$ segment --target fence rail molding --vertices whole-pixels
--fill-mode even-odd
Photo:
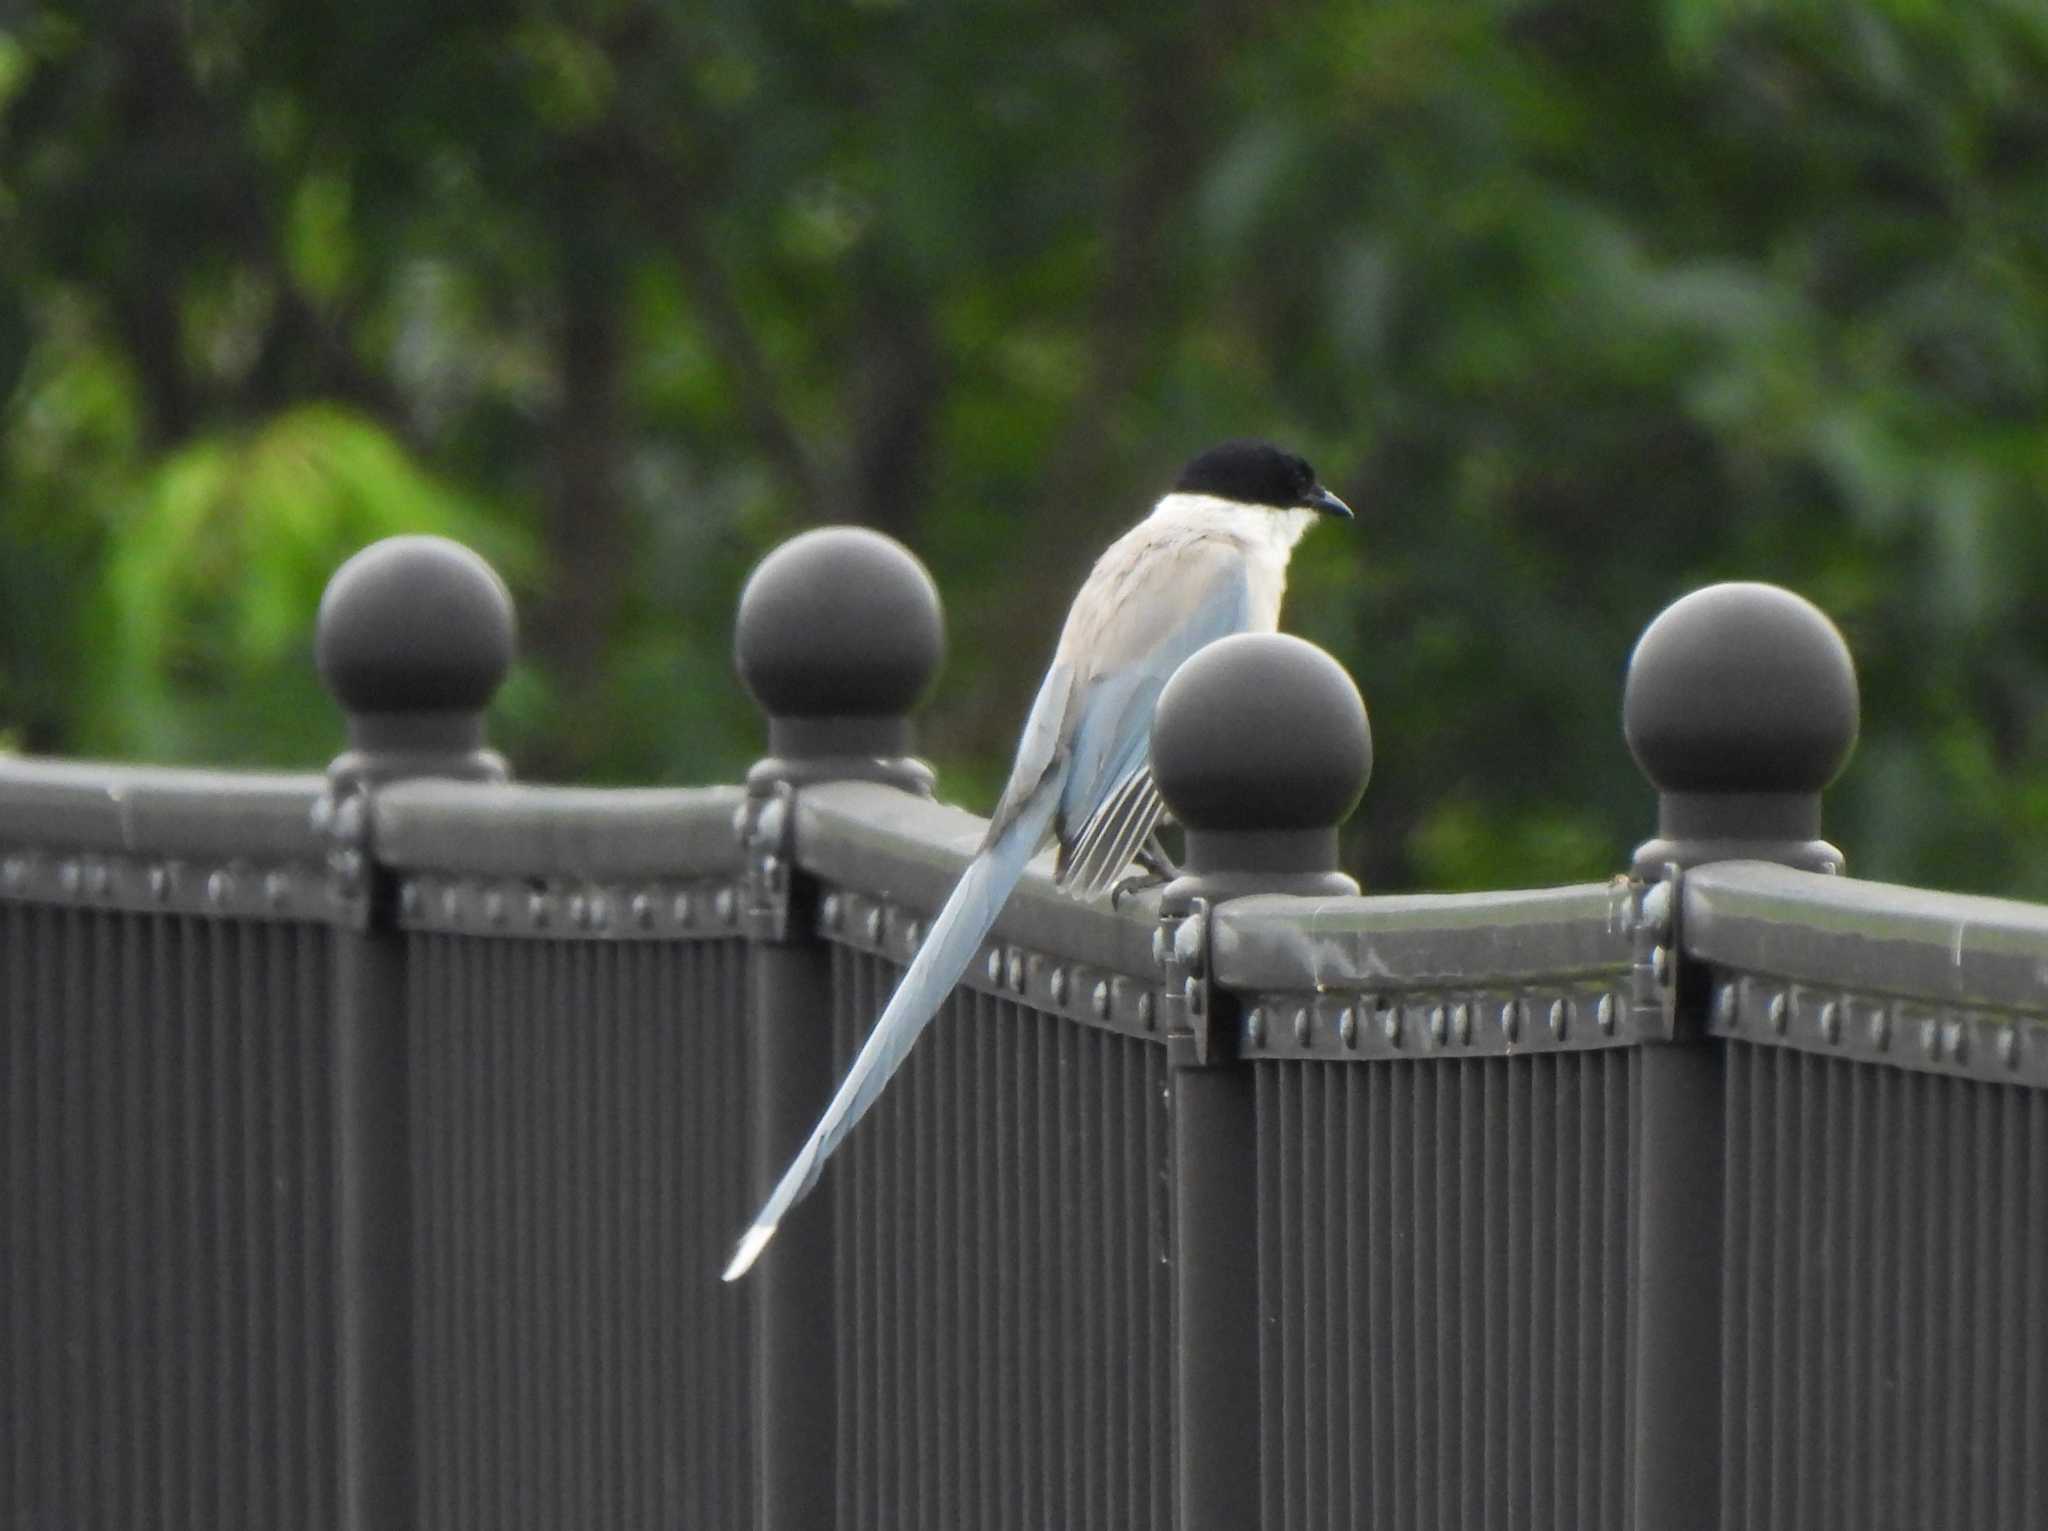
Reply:
[[[1240,1026],[1239,1052],[1264,1058],[1365,1062],[1436,1055],[1470,1058],[1617,1047],[1639,1040],[1630,995],[1635,895],[1625,883],[1611,882],[1549,889],[1332,899],[1258,895],[1232,900],[1210,918],[1213,980],[1284,1023]]]
[[[1766,1036],[1778,1046],[1991,1082],[2048,1086],[2048,909],[2015,901],[1915,889],[1805,872],[1764,863],[1731,862],[1693,870],[1684,878],[1683,909],[1688,961],[1715,972],[1708,1022],[1717,1035],[1740,1041]]]

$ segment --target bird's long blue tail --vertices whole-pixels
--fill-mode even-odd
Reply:
[[[730,1283],[746,1273],[773,1236],[788,1210],[815,1186],[825,1162],[870,1107],[974,957],[1049,826],[1058,792],[1048,789],[1037,794],[967,867],[823,1116],[738,1245],[722,1279]]]

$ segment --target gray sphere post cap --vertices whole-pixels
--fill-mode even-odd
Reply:
[[[1151,766],[1160,795],[1193,838],[1205,830],[1235,834],[1334,830],[1357,806],[1369,778],[1374,756],[1365,705],[1350,675],[1328,653],[1300,639],[1282,634],[1239,634],[1209,644],[1180,666],[1159,695],[1151,736]]]
[[[1671,604],[1645,630],[1629,661],[1623,705],[1624,735],[1643,772],[1662,793],[1817,794],[1840,773],[1853,749],[1859,729],[1859,698],[1854,663],[1843,637],[1823,612],[1801,596],[1772,584],[1737,582],[1707,586]]]
[[[450,538],[404,534],[377,541],[349,558],[329,580],[318,609],[314,655],[323,682],[349,715],[478,714],[488,705],[512,664],[515,642],[514,607],[505,583],[480,555]]]
[[[937,587],[922,563],[898,541],[862,527],[834,526],[804,532],[770,551],[749,577],[740,596],[735,628],[735,659],[743,682],[770,719],[903,718],[927,693],[944,655],[944,629]]]

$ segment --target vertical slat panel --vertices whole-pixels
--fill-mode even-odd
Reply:
[[[1258,1214],[1257,1221],[1260,1325],[1262,1332],[1277,1329],[1281,1319],[1273,1309],[1285,1287],[1284,1260],[1287,1221],[1282,1210],[1285,1143],[1276,1141],[1274,1152],[1261,1154],[1258,1165]],[[1278,1343],[1261,1346],[1258,1425],[1263,1461],[1282,1464],[1285,1454],[1284,1356]],[[1283,1113],[1279,1097],[1286,1077],[1283,1065],[1256,1070],[1254,1085],[1260,1119],[1278,1121]],[[1261,1476],[1262,1516],[1265,1525],[1277,1528],[1286,1526],[1284,1497],[1286,1477],[1284,1470]]]
[[[903,1306],[902,1351],[909,1364],[911,1381],[905,1392],[904,1449],[907,1467],[903,1495],[906,1513],[901,1523],[912,1531],[926,1531],[933,1523],[938,1455],[933,1438],[940,1369],[936,1348],[938,1316],[933,1265],[949,1230],[935,1220],[933,1187],[938,1171],[934,1151],[938,1128],[933,1087],[934,1061],[949,1039],[938,1032],[907,1061],[902,1098],[906,1118],[903,1143],[908,1162],[903,1177],[903,1239],[900,1248],[907,1267]]]
[[[1060,1524],[1065,1465],[1061,1445],[1060,1353],[1065,1331],[1059,1245],[1062,1213],[1058,1174],[1060,1080],[1057,1029],[1026,1010],[1024,1022],[1035,1040],[1031,1108],[1024,1120],[1030,1135],[1026,1158],[1031,1167],[1031,1190],[1036,1212],[1035,1260],[1040,1282],[1037,1301],[1027,1318],[1035,1342],[1036,1358],[1030,1464],[1031,1517],[1039,1524]]]
[[[1101,1206],[1113,1182],[1102,1131],[1101,1098],[1112,1082],[1107,1075],[1113,1060],[1103,1034],[1072,1026],[1083,1076],[1076,1081],[1078,1153],[1073,1155],[1073,1180],[1078,1192],[1079,1242],[1074,1268],[1081,1320],[1078,1366],[1082,1498],[1080,1524],[1102,1529],[1107,1521],[1103,1447],[1106,1419],[1104,1400],[1110,1362],[1110,1340],[1107,1326],[1115,1284],[1103,1261]]]
[[[1364,1364],[1364,1290],[1366,1286],[1366,1247],[1361,1219],[1346,1215],[1347,1165],[1355,1165],[1364,1152],[1364,1126],[1357,1108],[1361,1074],[1354,1068],[1322,1068],[1327,1125],[1322,1217],[1329,1222],[1329,1255],[1334,1272],[1328,1323],[1332,1338],[1341,1337],[1342,1354],[1330,1356],[1329,1389],[1343,1409],[1343,1430],[1331,1432],[1331,1482],[1328,1496],[1332,1507],[1362,1505],[1372,1445],[1372,1422]]]
[[[429,1527],[630,1526],[646,1519],[744,1525],[751,1500],[746,1393],[746,1303],[715,1275],[746,1215],[742,950],[736,942],[619,943],[420,934],[407,938],[410,999],[408,1129],[414,1148],[413,1307],[422,1524]]]
[[[1877,1506],[1872,1492],[1877,1461],[1870,1403],[1878,1388],[1874,1348],[1862,1341],[1870,1331],[1879,1300],[1879,1277],[1865,1257],[1875,1242],[1879,1144],[1880,1098],[1876,1088],[1859,1088],[1854,1068],[1846,1069],[1842,1089],[1848,1098],[1849,1122],[1846,1146],[1847,1198],[1841,1259],[1844,1361],[1841,1379],[1849,1394],[1842,1416],[1842,1481],[1836,1496],[1839,1506],[1837,1524],[1845,1531],[1878,1524]]]
[[[1620,1053],[1587,1052],[1508,1058],[1359,1062],[1271,1061],[1254,1064],[1260,1167],[1261,1445],[1269,1525],[1444,1528],[1623,1527],[1626,1418],[1624,1402],[1628,1312],[1630,1062]]]
[[[1301,1207],[1303,1281],[1303,1331],[1320,1335],[1329,1334],[1331,1270],[1328,1252],[1336,1229],[1325,1216],[1326,1186],[1337,1179],[1325,1151],[1332,1124],[1325,1097],[1325,1071],[1302,1067],[1299,1083],[1302,1105],[1297,1121],[1304,1171],[1295,1192]],[[1333,1366],[1321,1345],[1307,1345],[1304,1353],[1302,1409],[1304,1430],[1302,1524],[1327,1525],[1339,1501],[1332,1498],[1332,1433],[1342,1428],[1342,1420],[1331,1394]]]
[[[1559,1169],[1556,1153],[1556,1080],[1563,1061],[1554,1054],[1532,1059],[1528,1095],[1528,1136],[1521,1148],[1529,1160],[1530,1263],[1527,1269],[1527,1374],[1532,1402],[1528,1459],[1531,1476],[1532,1525],[1545,1531],[1568,1531],[1559,1525],[1556,1491],[1560,1424],[1555,1401],[1559,1368],[1556,1347]]]
[[[947,1002],[892,1084],[825,1172],[838,1180],[833,1282],[841,1314],[838,1359],[841,1528],[1166,1526],[1170,1462],[1167,1283],[1165,1077],[1157,1043],[1081,1026],[1017,1001],[960,991]],[[843,1071],[901,974],[894,961],[841,947],[835,951],[834,1049]]]
[[[1347,1079],[1342,1071],[1316,1070],[1314,1077],[1322,1092],[1319,1113],[1323,1124],[1318,1156],[1328,1169],[1316,1213],[1324,1228],[1325,1298],[1321,1321],[1325,1333],[1341,1335],[1355,1284],[1344,1210],[1350,1177],[1345,1172],[1348,1126],[1342,1104]],[[1356,1438],[1360,1425],[1345,1357],[1332,1356],[1325,1370],[1324,1408],[1328,1416],[1326,1469],[1323,1496],[1327,1515],[1352,1504]]]
[[[1737,1523],[1758,1528],[2037,1524],[2041,1378],[2048,1373],[2048,1343],[2039,1320],[2041,1199],[2048,1194],[2048,1147],[2040,1138],[2041,1091],[1750,1044],[1728,1043],[1730,1266],[1722,1316],[1730,1365],[1723,1416],[1732,1427],[1722,1465],[1724,1506]]]
[[[949,1266],[951,1314],[950,1339],[958,1368],[952,1404],[950,1449],[953,1471],[940,1507],[941,1525],[989,1524],[982,1512],[981,1485],[993,1444],[988,1433],[985,1400],[992,1350],[980,1351],[981,1322],[994,1288],[981,1253],[978,1201],[994,1126],[980,1115],[985,1099],[981,1089],[978,1062],[982,1052],[963,1039],[953,1046],[944,1088],[951,1100],[950,1138],[957,1156],[949,1210],[955,1243]],[[978,1029],[983,1011],[982,998],[976,995],[962,1006]],[[981,1366],[970,1369],[966,1361],[979,1353]]]
[[[885,1469],[883,1485],[891,1525],[913,1526],[916,1509],[915,1410],[919,1399],[914,1366],[919,1315],[915,1308],[916,1264],[921,1254],[915,1215],[915,1070],[911,1070],[881,1101],[886,1136],[882,1175],[888,1247],[882,1334],[888,1380],[881,1395],[884,1407]],[[894,982],[894,974],[884,975],[881,959],[873,959],[878,997]]]
[[[330,936],[316,927],[9,903],[0,914],[0,1104],[1,1279],[7,1284],[0,1338],[0,1500],[9,1524],[99,1528],[324,1527],[333,1523],[332,1291],[321,1259],[332,1245]]]
[[[1476,1156],[1488,1259],[1485,1279],[1483,1377],[1505,1379],[1511,1340],[1511,1285],[1503,1255],[1508,1249],[1512,1214],[1508,1184],[1511,1165],[1496,1139],[1506,1122],[1511,1070],[1481,1064],[1478,1069],[1482,1120],[1489,1125]],[[1512,1524],[1508,1438],[1517,1409],[1507,1386],[1495,1386],[1482,1392],[1481,1420],[1484,1442],[1480,1458],[1486,1531],[1498,1531]]]
[[[1579,1081],[1590,1069],[1584,1056],[1559,1060],[1552,1080],[1551,1179],[1553,1184],[1551,1313],[1550,1338],[1553,1501],[1557,1527],[1568,1528],[1585,1523],[1576,1497],[1578,1457],[1595,1443],[1581,1436],[1577,1392],[1582,1361],[1577,1320],[1581,1304],[1581,1267],[1579,1181],[1582,1169],[1578,1161],[1582,1123]]]
[[[1581,1150],[1596,1184],[1600,1207],[1599,1269],[1620,1273],[1622,1294],[1607,1293],[1601,1310],[1587,1303],[1588,1319],[1596,1331],[1600,1357],[1598,1420],[1587,1427],[1598,1431],[1598,1525],[1609,1527],[1625,1526],[1623,1482],[1627,1462],[1623,1443],[1631,1438],[1628,1408],[1627,1337],[1632,1331],[1634,1278],[1628,1264],[1630,1249],[1626,1180],[1608,1162],[1620,1146],[1631,1142],[1629,1122],[1630,1083],[1635,1057],[1633,1051],[1603,1053],[1599,1062],[1604,1117],[1595,1128],[1589,1111],[1588,1133]],[[1620,1327],[1606,1321],[1605,1304],[1618,1306],[1625,1316]]]
[[[1178,1224],[1173,1196],[1170,1146],[1173,1132],[1167,1062],[1163,1050],[1148,1046],[1144,1050],[1147,1087],[1145,1119],[1152,1124],[1147,1140],[1147,1181],[1153,1197],[1153,1240],[1146,1254],[1145,1267],[1151,1278],[1147,1314],[1154,1364],[1149,1418],[1151,1422],[1152,1498],[1155,1523],[1163,1528],[1175,1512],[1173,1497],[1173,1465],[1178,1444],[1171,1406],[1178,1382],[1176,1347],[1170,1343],[1175,1324],[1169,1252],[1176,1247]]]
[[[2026,1294],[2024,1327],[2014,1331],[2024,1336],[2024,1398],[2019,1405],[2019,1509],[2015,1524],[2025,1528],[2048,1523],[2048,1305],[2039,1298],[2048,1288],[2048,1217],[2039,1216],[2040,1199],[2048,1192],[2048,1092],[2034,1091],[2025,1095],[2025,1156],[2015,1154],[2010,1163],[2026,1166],[2026,1188],[2016,1201],[2035,1210],[2027,1222],[2024,1272],[2018,1289]]]
[[[1532,1460],[1532,1444],[1539,1416],[1532,1402],[1541,1375],[1531,1371],[1530,1348],[1534,1254],[1534,1170],[1527,1144],[1531,1136],[1532,1098],[1543,1059],[1529,1059],[1521,1067],[1506,1066],[1507,1134],[1500,1151],[1509,1164],[1507,1251],[1509,1260],[1501,1277],[1508,1293],[1502,1369],[1507,1382],[1506,1525],[1518,1529],[1535,1523],[1537,1473]]]
[[[1082,1291],[1076,1266],[1082,1213],[1076,1127],[1083,1084],[1079,1076],[1082,1065],[1079,1028],[1049,1023],[1045,1028],[1051,1041],[1052,1074],[1046,1082],[1053,1130],[1047,1145],[1048,1183],[1053,1198],[1055,1253],[1053,1268],[1057,1294],[1056,1337],[1051,1349],[1057,1382],[1049,1392],[1057,1422],[1049,1456],[1048,1495],[1059,1525],[1079,1526],[1084,1485],[1079,1436],[1081,1348],[1084,1341],[1081,1314],[1095,1294]]]
[[[1971,1239],[1958,1241],[1970,1266],[1971,1303],[1962,1318],[1969,1373],[1962,1391],[1971,1406],[1963,1426],[1967,1492],[1957,1497],[1957,1514],[1965,1524],[1995,1525],[1996,1471],[1992,1464],[1997,1440],[1996,1368],[1999,1247],[1995,1222],[2001,1184],[2011,1178],[2009,1170],[1997,1164],[1999,1126],[2008,1096],[1994,1094],[1984,1107],[1964,1113],[1967,1140],[1962,1149],[1977,1168],[1976,1184],[1967,1185],[1955,1200],[1970,1224]]]
[[[983,1414],[988,1426],[988,1454],[984,1459],[980,1524],[1005,1531],[1017,1524],[1020,1508],[1014,1495],[1020,1331],[1018,1316],[1022,1270],[1004,1222],[1003,1207],[1012,1195],[1016,1129],[1015,1038],[1005,1032],[1006,1009],[996,998],[977,997],[972,1011],[976,1028],[987,1039],[973,1050],[982,1058],[977,1072],[980,1103],[978,1117],[990,1146],[981,1169],[977,1217],[977,1264],[993,1281],[992,1302],[976,1336],[987,1371],[983,1386]]]
[[[1486,1500],[1484,1471],[1486,1418],[1489,1394],[1486,1387],[1487,1323],[1485,1296],[1494,1262],[1485,1239],[1489,1207],[1485,1176],[1488,1162],[1485,1069],[1476,1060],[1458,1064],[1456,1139],[1447,1154],[1446,1178],[1438,1194],[1449,1196],[1452,1177],[1462,1182],[1455,1256],[1460,1294],[1456,1312],[1458,1370],[1452,1427],[1455,1431],[1455,1524],[1463,1531],[1483,1531]],[[1341,1220],[1341,1210],[1333,1205],[1330,1215],[1334,1222]]]
[[[0,904],[0,999],[6,1006],[0,1029],[0,1141],[0,1190],[7,1216],[0,1220],[0,1269],[13,1300],[0,1305],[0,1379],[22,1379],[32,1375],[29,1314],[36,1296],[30,1253],[30,1229],[34,1221],[34,1118],[31,1106],[34,1075],[32,1040],[37,1031],[25,1020],[30,1008],[22,987],[27,912],[16,904]],[[0,1503],[23,1504],[29,1500],[29,1419],[24,1388],[20,1381],[0,1384]]]

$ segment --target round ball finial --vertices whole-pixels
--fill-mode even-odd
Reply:
[[[1336,865],[1336,827],[1356,808],[1370,775],[1374,751],[1364,701],[1348,673],[1326,652],[1300,639],[1280,634],[1240,634],[1213,642],[1182,664],[1159,695],[1151,736],[1151,764],[1160,795],[1188,832],[1188,863],[1194,872],[1329,874]]]
[[[1817,794],[1840,773],[1854,747],[1859,727],[1859,697],[1854,664],[1844,639],[1825,614],[1803,597],[1772,584],[1737,582],[1709,586],[1672,603],[1645,630],[1629,661],[1623,707],[1625,739],[1643,771],[1662,793]]]
[[[944,655],[944,628],[937,588],[923,564],[901,542],[862,527],[832,526],[804,532],[772,550],[752,572],[740,595],[735,632],[735,660],[742,680],[770,719],[903,718],[927,693]]]
[[[315,642],[316,663],[325,685],[349,715],[479,713],[488,705],[512,664],[515,640],[514,607],[505,583],[481,556],[461,544],[440,536],[404,535],[379,540],[350,557],[329,580],[319,606]]]

